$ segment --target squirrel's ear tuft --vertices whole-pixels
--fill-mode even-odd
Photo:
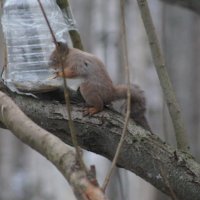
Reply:
[[[63,42],[57,42],[57,45],[58,51],[64,53],[64,52],[68,53],[69,49],[68,44]]]

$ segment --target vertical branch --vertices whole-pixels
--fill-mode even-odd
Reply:
[[[6,69],[8,64],[7,53],[7,48],[4,42],[4,62],[1,72],[0,76],[2,79],[3,74]]]
[[[3,0],[0,0],[0,9],[2,9],[3,7]],[[1,11],[2,10],[0,10],[0,11]]]
[[[118,145],[112,162],[111,167],[107,174],[102,187],[102,190],[105,191],[113,172],[115,166],[118,158],[124,141],[127,131],[128,122],[130,117],[131,101],[131,93],[130,82],[130,78],[129,74],[130,74],[128,58],[127,36],[126,32],[125,13],[125,7],[124,9],[125,4],[125,0],[120,0],[120,4],[121,18],[122,40],[122,45],[123,59],[123,63],[127,81],[127,108],[124,125],[121,137]]]
[[[145,0],[137,0],[140,10],[145,29],[147,34],[151,50],[152,55],[155,65],[157,72],[161,85],[167,104],[174,128],[176,136],[177,147],[181,150],[188,152],[188,144],[186,134],[186,129],[182,119],[180,107],[178,103],[171,83],[167,72],[165,66],[164,56],[162,54],[161,50],[155,30],[150,12],[147,1]]]
[[[76,130],[72,119],[71,112],[70,100],[69,93],[67,85],[67,82],[65,78],[63,77],[64,94],[66,106],[67,108],[68,117],[69,117],[68,123],[71,135],[72,141],[73,144],[76,150],[77,159],[83,170],[84,169],[86,173],[87,171],[87,169],[82,159],[81,153],[78,145],[77,136]],[[48,19],[45,12],[40,0],[38,0],[38,2],[44,17],[46,21],[54,42],[58,51],[59,47],[59,43],[56,40],[55,34],[54,33],[51,27]],[[64,59],[61,54],[60,57],[61,65],[63,73],[64,75]],[[68,53],[67,51],[66,54]]]
[[[83,50],[83,46],[80,35],[76,27],[76,24],[73,22],[76,20],[74,20],[70,5],[68,1],[69,0],[56,0],[56,1],[62,12],[65,19],[70,27],[69,32],[73,45],[73,47],[77,48],[78,49]]]

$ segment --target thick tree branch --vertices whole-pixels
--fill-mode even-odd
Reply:
[[[173,190],[178,199],[185,200],[200,200],[200,165],[191,157],[174,149],[161,141],[157,136],[151,134],[140,127],[136,126],[133,121],[130,121],[126,138],[123,145],[122,152],[120,153],[117,165],[133,172],[149,182],[157,188],[167,194],[170,194],[170,190]],[[72,114],[78,134],[79,145],[88,150],[112,159],[115,153],[117,145],[119,141],[123,127],[123,117],[109,110],[104,111],[92,117],[83,117],[81,107],[74,104]],[[17,95],[13,95],[12,98],[29,117],[42,127],[56,135],[66,143],[71,144],[71,139],[69,129],[66,129],[66,121],[67,117],[64,105],[56,101],[34,99],[30,97],[24,97]],[[168,181],[170,188],[169,189],[161,173],[161,169]]]
[[[68,181],[74,189],[75,193],[79,200],[105,200],[107,199],[100,188],[93,184],[91,182],[88,178],[86,173],[81,168],[77,161],[75,153],[63,142],[59,139],[50,133],[40,127],[29,119],[18,107],[7,95],[0,91],[0,119],[14,134],[17,137],[26,144],[34,149],[39,152],[48,159],[55,165]]]
[[[198,14],[200,14],[200,1],[198,0],[161,0],[161,1],[175,5],[179,5],[183,7],[187,8],[197,13]]]

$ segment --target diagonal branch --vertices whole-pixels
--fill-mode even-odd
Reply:
[[[28,145],[40,153],[53,163],[59,170],[68,181],[71,185],[75,191],[75,195],[78,196],[78,199],[85,200],[107,200],[100,188],[93,184],[89,181],[85,172],[81,168],[79,164],[76,159],[75,153],[65,144],[59,139],[50,133],[40,127],[29,119],[6,94],[0,91],[0,120],[5,124],[7,128],[13,132],[13,134],[26,144]]]
[[[150,12],[148,5],[147,0],[137,0],[141,15],[147,35],[149,42],[150,47],[155,66],[160,82],[165,98],[169,111],[172,121],[175,132],[177,145],[178,148],[186,152],[188,151],[188,144],[185,125],[182,118],[180,106],[179,105],[173,88],[169,77],[165,66],[165,62],[164,57],[161,51],[160,45],[156,34],[155,29]]]
[[[83,47],[83,46],[80,35],[77,29],[73,15],[71,9],[71,7],[68,0],[58,0],[56,1],[62,12],[65,19],[68,23],[66,23],[70,26],[69,29],[70,38],[71,38],[73,45],[74,48],[77,48],[81,50],[85,49]]]
[[[165,181],[160,173],[160,167],[165,171],[165,176],[170,184],[170,187],[174,192],[178,199],[185,200],[200,200],[200,165],[193,158],[186,154],[180,152],[161,141],[157,136],[149,134],[149,132],[134,124],[133,120],[130,120],[126,137],[116,165],[133,172],[153,185],[160,190],[169,195],[170,195],[169,187],[167,186]],[[72,105],[72,117],[77,129],[77,135],[80,146],[88,150],[99,154],[112,160],[123,129],[123,117],[115,112],[107,110],[100,113],[92,117],[83,117],[81,107],[77,105]],[[57,101],[50,99],[50,94],[44,99],[35,99],[28,97],[11,94],[13,99],[22,110],[33,120],[42,127],[55,135],[68,144],[72,144],[69,130],[69,126],[66,130],[66,118],[68,121],[68,116],[66,115],[65,106]],[[53,93],[52,96],[56,97],[59,95]],[[75,100],[76,95],[72,94],[73,98]],[[79,102],[77,98],[75,102]]]

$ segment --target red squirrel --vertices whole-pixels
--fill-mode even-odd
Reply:
[[[58,41],[57,46],[50,56],[50,65],[58,69],[56,77],[75,78],[80,78],[84,80],[80,85],[80,92],[86,103],[89,106],[86,111],[87,114],[92,115],[99,112],[103,110],[104,106],[109,104],[113,101],[127,98],[127,85],[114,85],[104,66],[103,62],[95,56],[89,53],[80,50],[75,48],[69,48],[67,44]],[[136,84],[131,84],[131,111],[130,117],[134,119],[137,124],[143,127],[151,132],[150,128],[145,117],[146,106],[144,94],[142,90]],[[64,74],[62,68],[62,64],[64,68]]]

